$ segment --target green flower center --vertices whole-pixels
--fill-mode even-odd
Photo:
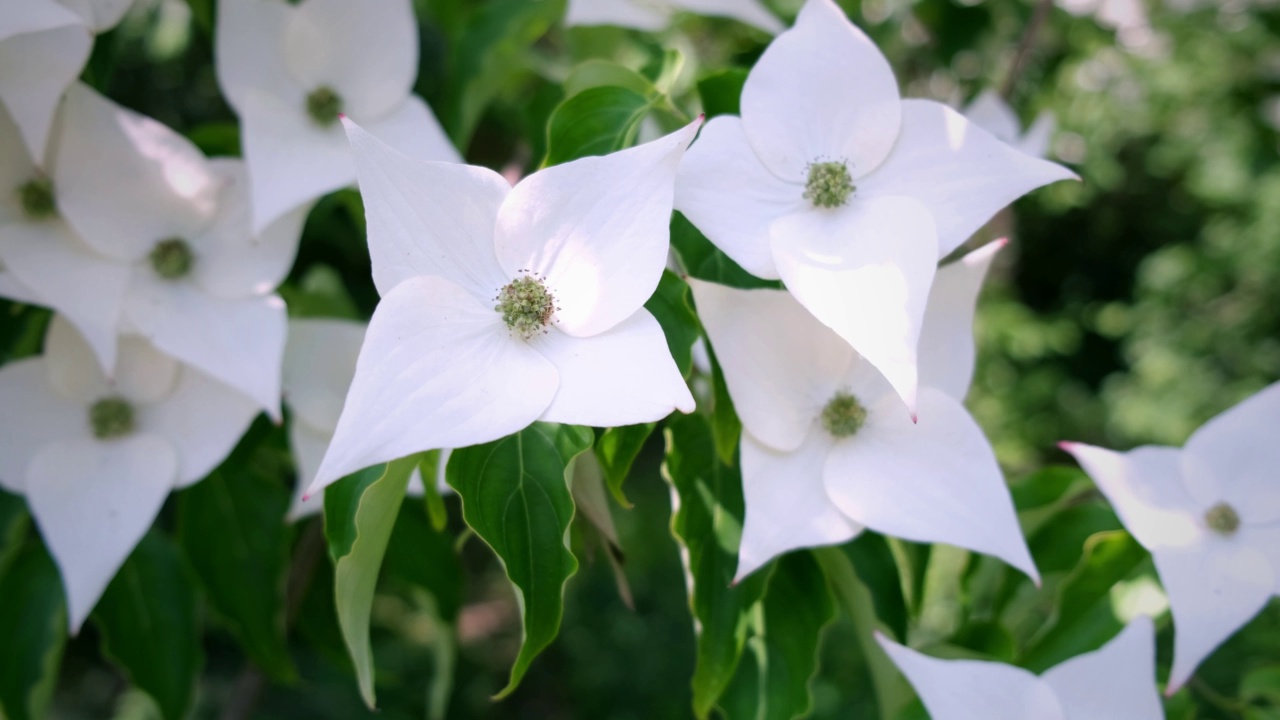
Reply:
[[[135,428],[135,420],[133,406],[126,400],[120,397],[113,396],[100,399],[91,406],[89,413],[90,424],[95,437],[102,440],[118,438],[131,434]]]
[[[336,122],[343,109],[343,100],[330,86],[320,86],[311,92],[306,99],[306,109],[313,121],[321,127],[329,127]]]
[[[527,340],[539,333],[543,332],[557,309],[554,297],[542,279],[532,274],[526,274],[502,288],[495,299],[496,304],[494,309],[501,314],[506,325],[515,333]]]
[[[824,427],[834,438],[846,438],[855,435],[863,426],[867,418],[867,411],[857,398],[850,394],[842,392],[838,392],[822,411],[821,418]]]
[[[817,162],[809,165],[806,186],[803,196],[817,207],[832,208],[843,206],[855,189],[850,173],[843,162]]]
[[[1235,509],[1225,502],[1220,502],[1205,513],[1204,520],[1209,528],[1220,535],[1231,536],[1239,529],[1240,519]]]
[[[44,177],[36,177],[19,186],[17,192],[24,216],[30,220],[41,220],[50,218],[56,214],[56,206],[52,181]]]
[[[194,261],[194,257],[188,244],[180,238],[171,238],[157,242],[148,256],[157,275],[168,280],[174,280],[182,278],[190,273]]]

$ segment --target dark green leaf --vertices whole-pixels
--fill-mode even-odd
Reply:
[[[692,369],[692,347],[699,334],[699,321],[692,308],[691,292],[687,283],[678,276],[668,270],[664,270],[657,289],[654,294],[645,304],[645,308],[651,312],[662,327],[671,353],[682,375],[687,377]]]
[[[641,121],[651,108],[652,100],[627,88],[608,86],[590,88],[565,100],[552,114],[548,129],[548,151],[544,165],[551,166],[587,156],[604,155],[633,145]]]
[[[449,532],[436,530],[431,524],[423,508],[413,503],[404,503],[400,509],[384,561],[384,571],[388,577],[419,587],[432,594],[441,619],[451,624],[455,623],[463,601],[463,570],[454,547],[454,538]]]
[[[683,214],[675,212],[670,227],[671,246],[676,252],[686,273],[693,277],[742,289],[763,288],[782,289],[780,281],[768,281],[753,276],[713,245]]]
[[[883,536],[870,532],[863,532],[853,541],[843,546],[858,577],[870,590],[875,606],[875,615],[889,627],[895,639],[901,642],[906,638],[909,613],[899,570],[890,546]]]
[[[0,662],[0,716],[13,720],[46,718],[67,638],[67,621],[62,587],[57,568],[43,546],[34,542],[25,545],[8,569],[0,575]]]
[[[637,456],[655,427],[654,422],[606,429],[600,437],[595,446],[595,455],[601,466],[606,484],[616,501],[625,508],[633,507],[622,490],[622,486]]]
[[[713,402],[711,421],[715,448],[721,462],[731,466],[735,464],[742,430],[742,425],[727,389],[727,385],[713,348],[707,347],[712,369],[712,380]]]
[[[706,76],[696,82],[705,115],[708,120],[718,115],[740,115],[740,97],[748,72],[741,68],[730,68]]]
[[[759,716],[762,720],[789,720],[806,715],[813,706],[809,684],[817,670],[819,648],[823,631],[835,616],[835,605],[823,571],[809,552],[789,553],[778,559],[765,593],[763,626],[766,664],[763,673],[763,698],[766,704]]]
[[[241,140],[239,126],[231,122],[208,122],[191,129],[187,133],[188,138],[207,156],[224,156],[235,157],[240,155]]]
[[[0,577],[4,574],[10,562],[15,558],[22,547],[30,524],[30,519],[25,502],[21,497],[0,490]]]

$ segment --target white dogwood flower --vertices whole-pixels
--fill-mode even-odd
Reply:
[[[670,24],[673,13],[680,11],[709,16],[727,17],[772,34],[780,32],[784,25],[758,0],[569,0],[565,21],[566,26],[583,26],[610,25],[646,31],[662,30]]]
[[[1070,659],[1037,676],[1025,669],[996,662],[963,659],[947,660],[934,658],[898,644],[877,633],[877,641],[914,687],[933,720],[1164,720],[1165,716],[1155,684],[1155,642],[1153,625],[1149,617],[1141,616],[1130,622],[1121,633],[1100,649]]]
[[[249,231],[248,198],[243,163],[229,159],[207,160],[188,140],[159,123],[118,106],[79,83],[68,89],[58,125],[56,161],[48,174],[41,172],[0,129],[0,261],[19,282],[64,315],[85,335],[108,376],[113,373],[117,332],[142,333],[161,350],[199,368],[255,399],[274,416],[279,416],[279,376],[286,335],[284,303],[272,291],[292,266],[305,212],[299,209],[283,217],[258,238]]]
[[[1175,627],[1174,660],[1167,691],[1171,693],[1183,685],[1206,657],[1262,609],[1273,595],[1280,593],[1280,483],[1276,483],[1276,469],[1280,464],[1280,449],[1274,441],[1274,429],[1280,421],[1280,386],[1277,382],[1208,422],[1191,436],[1183,449],[1148,445],[1123,453],[1076,443],[1061,444],[1091,476],[1134,538],[1151,553],[1169,601]]]
[[[1053,114],[1047,111],[1040,113],[1024,134],[1019,118],[1011,106],[994,90],[986,89],[961,111],[964,116],[1000,140],[1031,156],[1043,158],[1048,156],[1052,136],[1056,128],[1056,121]]]
[[[587,157],[532,173],[513,187],[497,173],[481,167],[411,159],[344,119],[354,149],[365,206],[374,283],[383,298],[374,313],[333,440],[311,489],[318,489],[354,471],[432,448],[457,448],[491,441],[524,428],[537,419],[601,427],[655,421],[675,410],[691,411],[695,403],[670,353],[661,326],[643,306],[657,288],[667,258],[674,173],[700,123],[700,119],[664,138],[602,157]]]
[[[917,381],[916,353],[924,308],[937,261],[952,252],[1001,208],[1035,187],[1074,176],[1069,170],[1014,150],[948,107],[930,100],[903,100],[886,58],[831,0],[807,0],[793,28],[776,37],[750,72],[741,95],[741,117],[719,116],[710,121],[688,153],[677,178],[676,208],[732,259],[760,278],[781,279],[800,303],[881,371],[908,405],[914,410]]]
[[[138,336],[122,337],[114,380],[104,377],[88,345],[69,323],[56,315],[46,337],[44,355],[0,366],[0,424],[0,486],[24,496],[39,529],[62,574],[72,632],[79,628],[116,572],[149,527],[171,489],[185,487],[203,478],[224,459],[258,413],[256,403],[197,369],[163,354]]]
[[[1021,531],[1007,487],[988,441],[962,404],[973,368],[972,320],[978,289],[992,256],[1002,243],[993,243],[942,269],[931,293],[921,350],[920,422],[915,425],[902,410],[902,401],[877,370],[782,290],[741,290],[690,279],[697,308],[743,426],[740,448],[745,514],[736,577],[743,578],[776,556],[793,549],[846,542],[865,528],[919,542],[944,542],[998,557],[1038,580],[1038,576]]]
[[[252,188],[252,229],[260,231],[284,214],[324,194],[353,184],[357,176],[351,151],[337,118],[344,114],[413,157],[425,160],[460,161],[460,156],[425,103],[410,92],[417,76],[419,44],[412,0],[302,0],[296,3],[273,0],[220,0],[215,63],[220,86],[240,118],[243,149]]]

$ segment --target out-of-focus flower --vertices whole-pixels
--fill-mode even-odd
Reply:
[[[970,382],[973,365],[972,317],[979,288],[992,256],[1003,243],[997,241],[942,269],[933,287],[921,345],[920,423],[914,424],[901,410],[901,402],[880,374],[785,292],[773,290],[741,290],[690,279],[696,305],[744,428],[740,448],[746,511],[736,577],[743,578],[776,556],[792,549],[845,542],[866,528],[919,542],[944,542],[996,556],[1038,579],[995,455],[980,429],[961,404]]]
[[[263,230],[278,218],[324,194],[353,184],[357,176],[350,149],[338,120],[344,114],[411,156],[423,160],[460,161],[460,156],[425,103],[410,92],[417,76],[419,44],[411,0],[302,0],[294,4],[280,0],[220,0],[216,54],[218,81],[240,118],[244,156],[248,166],[252,197],[252,226],[255,232]]]
[[[1024,669],[1000,663],[974,660],[943,660],[924,655],[877,634],[879,644],[913,685],[933,720],[1163,720],[1165,716],[1155,684],[1155,654],[1154,631],[1150,617],[1135,618],[1118,636],[1097,651],[1077,656],[1044,672],[1039,677]]]
[[[936,264],[981,227],[996,211],[1032,189],[1074,175],[1064,168],[1014,150],[945,105],[925,100],[902,100],[886,58],[831,0],[808,0],[792,28],[776,38],[750,72],[742,92],[741,115],[712,118],[687,155],[677,179],[676,205],[710,240],[753,275],[782,281],[799,302],[884,374],[912,412],[916,405],[918,340],[925,305]]]
[[[1150,551],[1169,600],[1175,626],[1174,659],[1167,690],[1171,693],[1181,687],[1209,654],[1261,610],[1280,589],[1280,484],[1276,480],[1276,468],[1280,466],[1280,447],[1275,443],[1274,429],[1280,425],[1280,385],[1274,384],[1208,422],[1191,436],[1183,449],[1148,445],[1123,453],[1076,443],[1061,444],[1093,478],[1133,537]]]
[[[996,91],[988,89],[979,94],[962,112],[966,118],[986,130],[998,139],[1032,156],[1041,158],[1048,157],[1052,137],[1056,127],[1056,119],[1050,111],[1042,112],[1024,133],[1017,115]]]
[[[695,403],[669,351],[662,328],[643,305],[657,288],[667,258],[673,182],[678,163],[701,120],[659,140],[601,157],[587,157],[536,172],[512,187],[500,175],[481,167],[413,160],[345,120],[355,153],[365,205],[374,282],[383,297],[372,318],[334,438],[311,489],[320,488],[356,470],[432,448],[455,448],[491,441],[524,428],[537,419],[602,427],[656,421],[676,409],[691,411]]]
[[[172,359],[136,335],[121,338],[115,379],[104,377],[88,345],[69,323],[55,316],[46,338],[44,355],[0,367],[0,429],[0,486],[25,496],[33,517],[63,576],[72,631],[78,630],[114,574],[149,527],[171,489],[185,487],[203,478],[226,457],[258,412],[255,402],[195,368]]]
[[[673,14],[680,11],[709,16],[717,16],[730,18],[772,34],[780,32],[784,27],[779,19],[758,0],[570,0],[565,20],[566,26],[612,25],[646,31],[662,30],[670,24]]]

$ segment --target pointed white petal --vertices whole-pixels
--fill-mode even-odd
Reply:
[[[59,395],[49,383],[46,362],[39,357],[10,362],[0,368],[0,406],[9,410],[0,414],[0,486],[11,492],[21,493],[24,489],[27,470],[35,453],[55,440],[88,436],[90,431],[87,407]]]
[[[104,373],[112,371],[116,358],[117,336],[125,294],[133,271],[129,265],[102,255],[89,248],[65,222],[55,219],[33,223],[24,222],[0,226],[0,257],[18,280],[28,288],[39,288],[40,303],[52,307],[72,322],[88,340]]]
[[[805,182],[808,164],[823,161],[844,161],[855,178],[865,175],[879,166],[889,154],[900,131],[902,109],[897,83],[885,57],[870,39],[846,17],[833,0],[807,0],[792,28],[779,35],[769,46],[749,74],[742,91],[741,104],[744,130],[757,154],[770,169],[785,181]]]
[[[741,580],[775,557],[794,549],[837,544],[850,540],[862,530],[862,526],[846,517],[828,498],[823,483],[823,469],[832,445],[831,439],[820,427],[809,432],[800,446],[789,452],[780,452],[754,439],[749,431],[742,434],[740,457],[745,508],[745,516],[735,580]]]
[[[670,0],[672,6],[691,12],[711,16],[720,16],[734,19],[772,34],[777,34],[784,29],[783,23],[758,0]]]
[[[295,417],[290,425],[289,432],[290,449],[296,463],[297,479],[286,516],[286,522],[295,522],[303,518],[323,511],[323,488],[307,495],[307,483],[316,476],[331,439],[331,434],[320,432]]]
[[[984,279],[997,252],[1007,244],[1007,240],[997,240],[969,253],[959,260],[937,270],[930,292],[920,337],[919,364],[919,384],[940,389],[962,403],[972,380],[976,357],[973,323],[977,301]]]
[[[1016,145],[1023,152],[1034,157],[1044,158],[1048,157],[1053,136],[1056,130],[1056,119],[1053,113],[1047,111],[1040,114]]]
[[[1235,509],[1244,523],[1268,523],[1280,521],[1280,482],[1276,481],[1275,471],[1280,465],[1280,445],[1274,442],[1272,430],[1280,425],[1280,383],[1274,383],[1208,422],[1193,434],[1185,446],[1183,466],[1188,489],[1194,498],[1207,507],[1225,501]]]
[[[84,23],[90,27],[94,33],[102,33],[118,24],[135,0],[62,0],[66,5],[76,11],[81,17]]]
[[[147,405],[167,400],[179,385],[178,379],[182,368],[181,364],[172,357],[161,352],[148,342],[135,335],[127,335],[120,339],[117,369],[110,382],[113,392],[136,404]]]
[[[63,316],[55,315],[51,321],[44,340],[43,354],[48,374],[47,381],[56,393],[67,399],[87,407],[104,396],[113,394],[110,382],[97,363],[92,350],[81,333],[76,330]]]
[[[46,305],[46,301],[38,297],[31,289],[24,285],[10,272],[0,269],[0,298],[4,298],[15,302],[33,305]]]
[[[76,633],[110,581],[155,518],[172,485],[177,471],[177,457],[171,445],[161,437],[143,434],[108,442],[85,439],[60,440],[42,447],[33,458],[26,479],[26,498],[38,528],[60,569],[66,593],[71,632]]]
[[[917,357],[928,294],[936,269],[936,236],[929,212],[913,199],[885,198],[857,199],[837,211],[815,210],[788,216],[774,223],[770,230],[774,260],[785,285],[801,304],[840,336],[885,375],[913,413],[917,388]]]
[[[763,443],[784,453],[798,449],[824,407],[839,388],[841,379],[856,357],[846,343],[820,323],[786,292],[773,290],[741,290],[689,278],[701,322],[719,361],[734,406],[745,427]]]
[[[416,95],[411,95],[389,114],[366,125],[368,132],[409,157],[419,160],[461,163],[463,159],[434,114],[424,101]]]
[[[553,400],[540,418],[547,421],[601,427],[610,427],[657,421],[677,410],[686,413],[694,411],[694,400],[671,356],[662,327],[646,309],[642,308],[632,316],[612,328],[590,338],[576,338],[552,328],[544,335],[531,339],[529,344],[554,365],[559,375],[559,385]]]
[[[280,377],[287,330],[284,303],[275,295],[234,300],[226,300],[208,295],[191,282],[163,280],[145,273],[139,273],[126,304],[125,313],[141,334],[163,351],[204,371],[253,399],[274,419],[279,419]]]
[[[0,42],[14,35],[39,32],[67,25],[80,24],[81,18],[62,4],[53,0],[0,0]]]
[[[25,222],[26,218],[19,200],[18,189],[25,183],[42,175],[36,168],[17,126],[2,102],[0,102],[0,225],[15,222]]]
[[[67,90],[53,178],[60,211],[87,244],[107,256],[133,260],[143,257],[159,241],[173,237],[188,239],[200,233],[214,218],[223,184],[203,155],[189,140],[158,122],[121,107],[78,82]]]
[[[655,291],[667,260],[675,174],[682,156],[701,122],[701,118],[658,140],[601,157],[587,157],[545,169],[523,179],[510,191],[498,214],[494,241],[499,263],[508,278],[519,277],[524,269],[542,276],[557,300],[556,326],[568,334],[583,337],[603,332],[634,314]]]
[[[631,0],[569,0],[565,21],[565,27],[611,25],[646,31],[662,30],[670,20],[669,13],[663,9]]]
[[[363,0],[357,4],[346,0],[309,0],[296,6],[287,23],[284,40],[286,61],[293,75],[308,92],[321,86],[331,88],[342,98],[345,112],[365,123],[377,120],[401,104],[412,88],[418,70],[418,35],[411,0]]]
[[[995,90],[987,89],[981,93],[967,106],[963,110],[963,115],[972,122],[988,132],[997,139],[1007,144],[1016,144],[1021,134],[1021,124],[1015,112]]]
[[[251,90],[259,91],[299,108],[303,106],[306,92],[290,74],[284,58],[284,33],[292,8],[289,3],[267,2],[260,0],[219,0],[217,11],[217,26],[215,34],[215,59],[218,84],[231,105],[242,113],[244,99]]]
[[[173,391],[160,402],[141,408],[137,421],[141,430],[167,438],[178,452],[177,487],[184,487],[203,479],[226,458],[260,411],[258,403],[191,366],[182,366]]]
[[[877,633],[875,638],[917,692],[933,720],[1068,720],[1052,690],[1043,681],[1024,669],[999,663],[970,660],[943,660],[930,657],[903,646]]]
[[[879,532],[919,542],[941,542],[998,557],[1038,582],[1038,575],[1019,525],[1010,495],[991,448],[980,428],[957,401],[933,388],[921,388],[919,422],[913,425],[892,396],[862,399],[868,410],[867,424],[852,437],[836,444],[824,471],[826,489],[833,502],[849,517]]]
[[[494,229],[500,206],[511,188],[501,176],[483,167],[424,161],[403,154],[349,120],[344,121],[355,157],[365,209],[374,283],[385,298],[396,285],[410,278],[427,275],[444,277],[465,287],[479,298],[490,299],[510,280],[501,270],[494,252]]]
[[[804,190],[801,181],[784,182],[766,168],[752,149],[742,129],[742,120],[732,116],[718,116],[708,122],[681,162],[676,179],[674,206],[719,248],[750,273],[763,278],[774,279],[778,278],[769,241],[769,226],[776,219],[808,207],[809,203],[802,198]]]
[[[6,106],[18,126],[31,158],[43,160],[55,112],[64,91],[80,73],[89,55],[93,40],[87,28],[77,24],[15,36],[0,42],[0,102]]]
[[[1099,650],[1074,657],[1045,672],[1041,679],[1053,690],[1070,717],[1092,720],[1164,720],[1164,712],[1155,682],[1155,634],[1150,617],[1140,616],[1129,623],[1121,633]]]
[[[858,193],[867,196],[910,196],[922,202],[932,213],[937,226],[939,258],[948,255],[980,228],[998,211],[1026,193],[1046,184],[1076,177],[1071,171],[1059,165],[1030,156],[998,140],[952,109],[930,100],[908,100],[903,102],[902,132],[893,151],[881,167],[858,183]]]
[[[332,442],[315,480],[308,479],[310,492],[363,468],[433,448],[467,446],[491,441],[526,427],[548,408],[558,383],[554,366],[520,338],[511,336],[498,314],[465,289],[441,277],[418,277],[402,282],[387,294],[374,312],[349,393]]]
[[[355,321],[332,319],[291,319],[289,323],[289,335],[284,358],[283,385],[285,400],[294,415],[294,425],[300,420],[317,432],[330,436],[336,427],[355,369],[366,331],[366,325]],[[315,474],[302,475],[309,481]]]

